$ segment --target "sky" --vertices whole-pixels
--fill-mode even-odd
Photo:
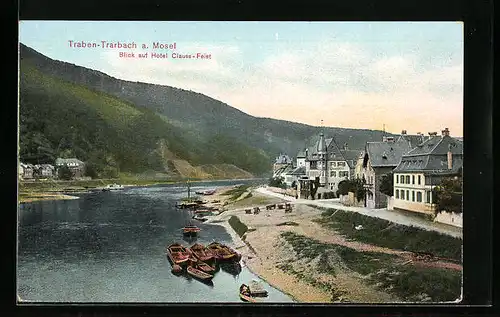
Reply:
[[[410,134],[442,131],[446,126],[453,136],[463,136],[463,24],[459,22],[236,22],[66,21],[21,21],[19,25],[19,38],[20,42],[51,58],[98,70],[118,79],[172,86],[205,94],[254,116],[274,118],[320,126],[383,130],[394,133],[406,130]],[[109,43],[135,43],[138,48],[105,48],[102,41]],[[70,42],[96,43],[96,47],[70,47]],[[174,58],[175,56],[199,53],[211,58]],[[153,48],[155,42],[175,45],[175,49]],[[168,58],[152,58],[151,53],[165,53]],[[120,53],[134,53],[134,57],[120,57]],[[147,58],[139,58],[138,53],[147,54]]]

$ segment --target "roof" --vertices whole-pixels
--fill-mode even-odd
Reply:
[[[288,164],[292,162],[289,156],[285,154],[281,154],[276,158],[275,163],[278,164]]]
[[[306,157],[305,152],[305,150],[302,150],[298,152],[297,157],[298,158],[304,158]]]
[[[324,137],[324,135],[321,131],[320,136],[320,137],[317,143],[316,144],[316,150],[318,153],[321,152],[326,152],[327,146],[327,144]]]
[[[399,139],[395,142],[367,142],[365,148],[365,152],[371,162],[371,167],[384,167],[397,166],[400,161],[402,156],[410,150],[410,143],[403,139]]]
[[[68,164],[75,163],[79,165],[83,165],[85,163],[75,158],[57,158],[55,162],[56,165],[64,165]]]
[[[413,148],[425,141],[425,136],[423,135],[413,135],[401,134],[397,140],[396,141],[396,142],[400,141],[404,141],[409,142],[410,149],[411,148]]]
[[[446,155],[450,145],[452,154],[463,154],[463,142],[449,136],[433,136],[417,146],[407,153],[409,155],[426,155],[430,154],[435,155]]]
[[[420,145],[410,151],[402,157],[400,164],[395,168],[394,172],[427,172],[435,174],[450,174],[458,173],[463,165],[463,142],[449,136],[435,136],[430,138]],[[448,151],[452,152],[452,169],[448,169]]]
[[[298,175],[296,176],[305,175],[306,173],[306,171],[305,166],[303,166],[295,168],[292,172],[288,173],[291,175]]]

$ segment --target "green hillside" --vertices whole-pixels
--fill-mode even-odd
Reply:
[[[168,171],[167,159],[177,158],[187,160],[193,165],[204,164],[233,164],[244,170],[257,174],[266,173],[270,168],[270,158],[260,150],[248,146],[229,136],[216,135],[207,140],[200,137],[195,133],[170,124],[165,116],[161,116],[146,108],[137,106],[114,96],[46,75],[30,62],[22,59],[20,70],[20,155],[21,161],[31,163],[53,163],[56,157],[76,157],[88,163],[90,174],[94,170],[99,177],[114,177],[120,172],[138,173],[150,170]],[[166,157],[160,149],[160,144],[167,147],[172,157]]]
[[[145,83],[125,81],[110,76],[101,72],[64,62],[51,59],[22,44],[20,50],[22,57],[44,73],[85,87],[111,95],[134,104],[140,109],[147,109],[162,116],[171,126],[181,129],[185,132],[184,136],[198,146],[204,146],[213,147],[212,141],[227,149],[224,144],[230,140],[220,140],[229,136],[233,138],[231,142],[261,150],[272,159],[281,152],[294,156],[303,149],[307,141],[318,135],[320,128],[303,124],[274,119],[253,117],[229,105],[200,93],[173,87]],[[326,137],[335,137],[339,144],[347,143],[350,149],[362,149],[367,141],[378,141],[382,140],[383,131],[360,129],[351,129],[332,127],[324,127]],[[216,153],[204,152],[209,155],[201,157],[198,149],[191,147],[186,155],[198,164],[211,163],[218,159],[236,159],[235,154],[223,152]],[[246,158],[251,170],[261,163],[250,162],[250,158],[263,158],[255,153]],[[243,157],[243,153],[238,153],[239,159]],[[326,112],[325,115],[336,116]],[[273,162],[269,161],[268,166]]]

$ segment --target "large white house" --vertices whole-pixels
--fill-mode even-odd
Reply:
[[[463,162],[463,141],[450,137],[448,128],[446,128],[439,137],[436,132],[430,133],[430,137],[422,143],[417,146],[406,154],[402,156],[401,161],[394,170],[394,208],[417,212],[427,214],[433,214],[435,207],[433,200],[432,191],[435,186],[439,185],[443,177],[457,176],[461,173]]]

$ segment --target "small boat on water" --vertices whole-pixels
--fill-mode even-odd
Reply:
[[[254,279],[250,282],[249,287],[249,291],[252,297],[253,296],[266,297],[268,296],[268,292],[263,288],[262,284],[257,281],[257,280]]]
[[[104,191],[111,191],[120,190],[124,189],[124,186],[122,185],[118,185],[120,184],[112,183],[114,184],[109,184],[101,190]]]
[[[213,274],[216,270],[216,268],[215,267],[208,264],[200,260],[198,260],[198,262],[192,267],[194,267],[204,272],[209,274]]]
[[[187,269],[187,273],[195,278],[196,278],[203,281],[211,281],[214,275],[206,273],[198,269],[191,266],[188,266]]]
[[[209,219],[200,215],[196,215],[191,218],[199,221],[204,222],[208,220]]]
[[[243,284],[240,286],[239,293],[240,299],[246,302],[257,302],[257,300],[252,297],[250,291],[249,287],[245,284]]]
[[[194,208],[194,207],[198,206],[198,204],[193,202],[180,202],[182,203],[177,203],[176,206],[177,208],[182,209]]]
[[[181,265],[183,265],[187,264],[190,258],[191,254],[185,247],[177,243],[174,243],[167,247],[166,254],[173,264]]]
[[[182,228],[183,234],[183,235],[188,236],[196,236],[201,230],[201,229],[197,227],[198,226],[191,224],[189,224]]]
[[[241,258],[241,255],[231,248],[223,244],[214,241],[207,246],[208,249],[212,250],[213,253],[214,251],[215,258],[220,261],[238,261],[238,263]]]
[[[190,250],[193,255],[201,261],[205,262],[213,260],[215,257],[213,251],[212,251],[203,245],[198,243],[195,243],[194,245],[190,247]]]

